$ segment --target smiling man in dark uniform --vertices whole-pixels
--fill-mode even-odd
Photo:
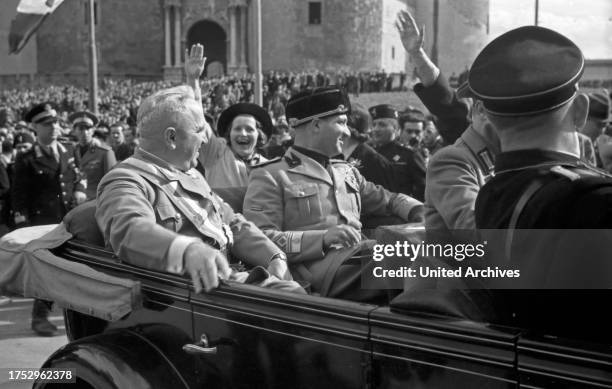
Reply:
[[[521,277],[515,284],[527,288],[610,288],[612,284],[612,263],[609,249],[612,224],[612,180],[609,175],[580,160],[578,132],[585,124],[590,109],[587,96],[578,92],[578,82],[584,70],[584,58],[579,48],[565,36],[546,28],[527,26],[507,32],[488,44],[477,57],[470,71],[467,91],[482,101],[487,116],[499,135],[502,151],[495,160],[495,175],[479,192],[476,203],[476,226],[481,229],[503,229],[503,238],[498,241],[497,253],[512,267],[521,269]],[[588,333],[609,333],[609,321],[603,320],[601,312],[609,302],[609,293],[571,290],[522,290],[499,292],[501,302],[508,305],[508,316],[517,324],[557,335],[565,333],[576,335],[577,328],[589,322]],[[520,229],[540,229],[525,233]],[[587,235],[580,229],[589,229]]]
[[[116,163],[115,155],[111,147],[100,142],[92,137],[99,120],[93,113],[86,111],[80,111],[70,115],[69,119],[76,131],[79,142],[77,149],[78,154],[80,158],[80,163],[79,167],[86,178],[87,182],[87,187],[86,192],[88,200],[95,199],[97,186],[102,178]]]
[[[40,104],[35,106],[27,113],[26,120],[32,123],[38,139],[31,149],[22,153],[18,154],[15,164],[15,175],[12,195],[13,199],[15,226],[52,224],[59,223],[70,208],[85,201],[84,187],[77,167],[78,157],[72,145],[58,142],[57,137],[61,134],[56,111],[48,104]],[[32,329],[42,336],[52,336],[58,330],[47,318],[49,310],[48,304],[40,300],[35,300],[32,317]]]
[[[400,144],[397,139],[399,135],[398,111],[392,106],[387,104],[383,104],[368,108],[373,121],[373,125],[372,138],[375,144],[375,150],[394,164],[398,181],[398,191],[405,194],[409,195],[422,201],[424,199],[425,179],[425,162],[422,156],[418,153]]]

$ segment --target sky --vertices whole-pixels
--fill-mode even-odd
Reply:
[[[575,42],[582,50],[587,59],[612,59],[612,0],[539,0],[539,25],[553,29],[567,36]],[[490,29],[491,39],[510,29],[524,25],[534,24],[535,0],[489,0],[490,8]]]

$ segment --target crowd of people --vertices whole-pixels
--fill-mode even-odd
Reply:
[[[101,228],[102,241],[121,258],[136,265],[190,276],[197,291],[218,287],[218,279],[231,277],[228,258],[239,258],[250,266],[263,266],[271,276],[283,281],[302,280],[318,295],[368,302],[388,300],[389,293],[361,288],[360,277],[373,263],[360,268],[343,262],[356,254],[373,248],[361,235],[370,217],[397,222],[424,223],[426,230],[452,237],[458,230],[534,228],[610,228],[610,199],[612,156],[610,121],[610,96],[606,90],[584,94],[578,88],[584,60],[580,49],[562,34],[535,26],[511,30],[482,49],[464,83],[456,90],[425,53],[422,32],[409,12],[399,13],[397,27],[420,81],[413,89],[430,112],[381,104],[366,108],[350,102],[349,92],[393,89],[383,72],[360,84],[357,75],[293,74],[273,72],[263,85],[268,98],[265,108],[252,103],[252,78],[199,79],[205,67],[202,45],[193,45],[185,60],[186,86],[105,81],[100,118],[82,108],[83,91],[72,88],[16,96],[2,95],[28,121],[0,131],[3,142],[0,177],[4,190],[3,215],[7,229],[26,224],[57,223],[71,209],[81,213],[87,203],[95,222],[83,216],[83,223]],[[498,302],[513,323],[521,326],[533,317],[547,321],[541,314],[527,310],[519,297]],[[42,302],[36,302],[32,327],[41,334],[54,333]],[[489,320],[482,309],[470,309],[467,303],[461,307],[470,318]],[[506,251],[508,261],[524,261],[512,256],[513,234],[508,235]],[[526,40],[533,46],[530,50],[518,50]],[[573,211],[567,204],[580,196]],[[500,69],[515,69],[501,78]],[[52,100],[32,107],[30,101]],[[534,255],[545,255],[540,244]]]
[[[337,85],[354,94],[377,92],[401,91],[406,81],[405,73],[391,74],[382,70],[377,72],[349,72],[325,73],[317,71],[290,72],[272,71],[264,74],[263,83],[263,106],[271,113],[274,121],[284,116],[284,105],[291,96],[308,88]],[[52,103],[65,123],[69,114],[86,109],[92,110],[88,105],[89,93],[87,89],[71,85],[63,86],[52,85],[38,88],[5,90],[0,93],[0,127],[21,120],[31,107],[32,101],[43,101]],[[142,98],[150,95],[156,91],[176,85],[166,81],[137,82],[133,80],[105,78],[100,84],[99,93],[99,119],[104,124],[109,125],[116,122],[124,122],[133,126],[136,121],[136,112]],[[236,75],[202,79],[204,109],[214,118],[230,105],[240,102],[254,102],[254,74]]]

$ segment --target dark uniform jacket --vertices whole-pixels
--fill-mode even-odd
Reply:
[[[415,84],[414,91],[429,111],[438,119],[436,123],[439,133],[447,144],[452,144],[458,139],[469,124],[469,112],[467,104],[458,100],[455,90],[451,88],[446,78],[441,73],[431,86],[426,87],[421,83]]]
[[[527,327],[556,335],[568,335],[593,336],[610,338],[610,320],[602,320],[601,312],[610,303],[610,293],[603,290],[578,290],[569,288],[612,288],[612,263],[610,259],[612,219],[612,177],[569,154],[534,149],[500,153],[495,162],[495,176],[481,189],[476,202],[476,226],[481,229],[512,229],[502,231],[497,246],[487,248],[509,261],[507,267],[521,269],[521,277],[514,285],[525,285],[531,288],[553,288],[566,290],[531,290],[495,291],[497,308],[505,310],[506,317],[516,325]],[[588,322],[588,330],[583,329]],[[524,232],[519,229],[531,229]]]
[[[90,145],[87,146],[77,145],[77,152],[80,158],[80,162],[79,166],[87,181],[86,195],[88,200],[95,199],[97,186],[102,178],[116,163],[115,155],[111,147],[100,143],[94,140]]]
[[[393,192],[399,192],[393,164],[377,152],[372,147],[365,143],[360,143],[354,150],[352,154],[346,159],[350,164],[357,168],[366,180],[378,185],[382,186],[386,189]]]
[[[424,200],[426,169],[425,161],[420,154],[394,141],[381,146],[376,147],[375,150],[393,164],[397,181],[397,191],[411,196],[421,201]]]
[[[57,148],[59,155],[59,163],[55,160],[54,156],[50,155],[37,143],[28,151],[17,156],[14,168],[15,173],[12,197],[13,201],[13,211],[17,212],[26,217],[26,222],[32,225],[51,224],[60,222],[63,217],[73,205],[73,191],[84,191],[84,184],[81,180],[78,167],[78,156],[72,144],[64,144],[57,142]]]

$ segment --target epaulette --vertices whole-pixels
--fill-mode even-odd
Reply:
[[[75,144],[69,137],[61,136],[57,138],[57,140],[58,142],[63,144],[65,145],[69,145],[74,146]]]
[[[550,168],[549,171],[554,174],[558,176],[564,177],[570,180],[571,181],[575,181],[581,178],[581,175],[566,168],[560,165],[557,165]]]
[[[334,164],[339,163],[350,164],[349,162],[343,159],[333,159],[333,158],[329,160],[330,162],[330,163]]]
[[[274,158],[269,160],[252,166],[252,169],[261,167],[265,166],[281,161],[282,158],[280,157],[276,157]]]
[[[599,177],[612,178],[612,175],[603,170],[585,163],[582,163],[578,166],[570,166],[576,168],[572,170],[566,167],[559,165],[554,166],[549,169],[549,171],[558,176],[565,177],[571,181],[575,181],[581,178],[592,177]]]

